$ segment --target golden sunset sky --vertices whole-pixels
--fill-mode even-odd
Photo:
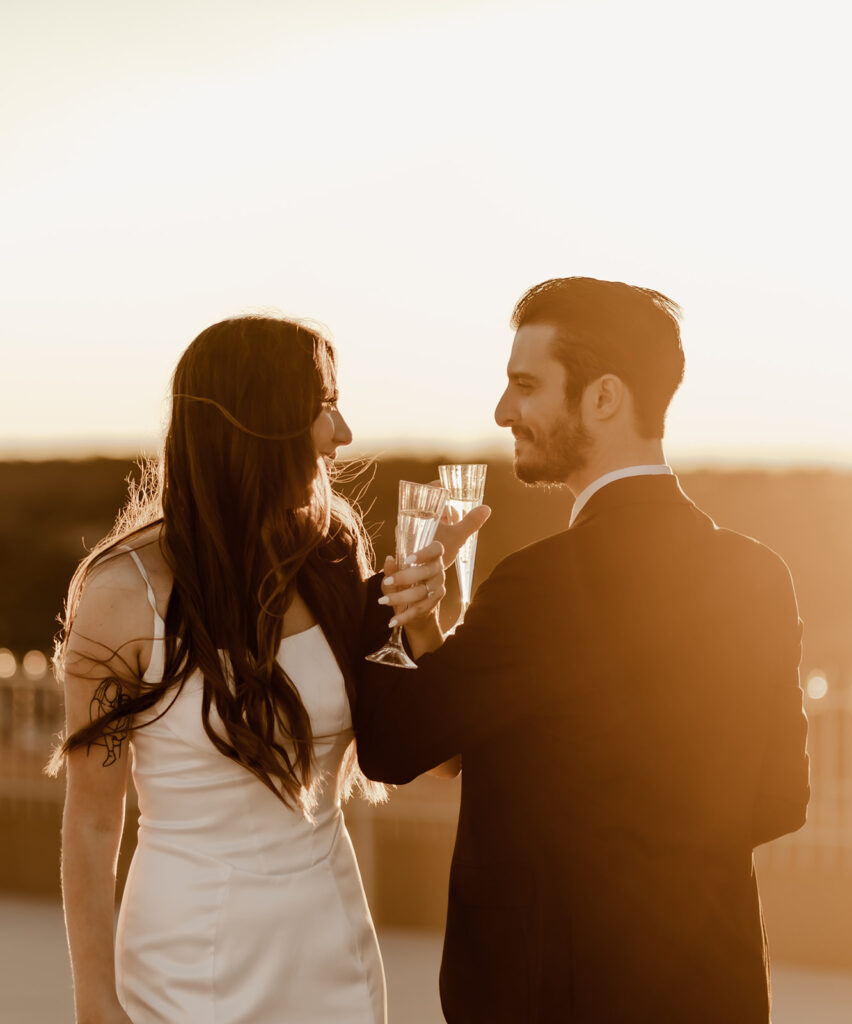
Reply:
[[[682,460],[852,461],[850,239],[849,64],[842,3],[737,2],[424,0],[420,2],[112,0],[5,0],[0,35],[3,153],[0,163],[2,329],[0,456],[155,450],[165,418],[168,380],[180,352],[203,327],[227,315],[267,307],[327,324],[340,351],[341,403],[362,452],[394,451],[409,443],[463,453],[485,446],[510,453],[509,439],[492,421],[512,338],[507,318],[525,288],[547,277],[582,274],[656,287],[683,304],[687,375],[669,418],[669,455]]]

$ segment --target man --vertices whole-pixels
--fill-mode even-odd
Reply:
[[[743,1024],[769,1021],[767,958],[752,858],[753,847],[803,825],[809,793],[806,725],[798,679],[801,629],[790,575],[780,557],[753,540],[719,528],[682,493],[661,448],[665,412],[683,374],[677,305],[657,292],[613,282],[571,277],[545,282],[525,293],[513,313],[516,334],[495,419],[515,436],[515,473],[524,482],[567,485],[576,498],[567,530],[508,556],[480,587],[462,628],[438,650],[420,657],[416,673],[365,664],[356,715],[359,761],[368,776],[400,784],[460,753],[463,766],[461,809],[452,868],[440,987],[448,1022],[625,1022]],[[435,645],[414,635],[415,649]]]

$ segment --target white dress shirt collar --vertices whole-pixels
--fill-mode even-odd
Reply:
[[[674,475],[671,467],[665,464],[654,464],[652,465],[640,465],[625,467],[605,474],[595,480],[582,490],[576,498],[570,514],[569,527],[572,526],[583,507],[596,492],[608,484],[616,480],[631,477],[646,475]]]

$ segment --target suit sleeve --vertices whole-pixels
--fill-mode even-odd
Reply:
[[[509,556],[480,587],[461,627],[440,649],[419,659],[417,670],[397,669],[362,661],[354,720],[361,768],[369,778],[383,782],[404,783],[533,713],[525,675],[529,670],[529,645],[548,641],[539,635],[541,618],[531,603],[532,580],[516,556]]]
[[[382,646],[388,639],[390,631],[389,622],[393,613],[392,607],[379,605],[377,600],[382,596],[381,585],[384,574],[376,573],[364,582],[364,595],[363,614],[356,655],[359,666],[365,657]]]
[[[807,724],[799,678],[802,631],[793,584],[785,564],[777,558],[772,585],[772,599],[766,602],[774,611],[771,631],[774,641],[770,648],[766,746],[759,774],[753,821],[753,846],[761,844],[798,829],[805,823],[809,792],[809,760],[807,750]]]

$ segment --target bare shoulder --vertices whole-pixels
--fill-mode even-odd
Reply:
[[[65,673],[76,674],[85,663],[102,664],[119,678],[137,677],[148,663],[153,632],[152,613],[146,582],[129,551],[114,549],[92,565],[82,587],[78,604],[75,609],[68,640]],[[153,585],[155,576],[145,566]]]
[[[173,575],[164,555],[161,544],[162,524],[157,522],[125,543],[140,559],[153,589],[160,614],[165,618],[165,611],[173,583]]]

